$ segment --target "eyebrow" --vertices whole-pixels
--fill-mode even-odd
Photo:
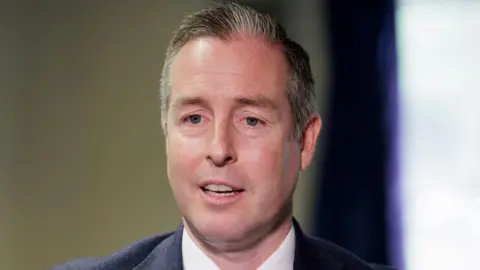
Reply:
[[[240,105],[245,106],[250,106],[274,110],[278,109],[276,103],[271,99],[263,95],[254,95],[256,96],[251,96],[241,97],[235,98],[235,102]]]
[[[263,108],[271,110],[277,110],[278,108],[277,104],[271,99],[263,95],[257,95],[253,96],[243,96],[234,98],[235,103],[241,106],[249,106]],[[177,100],[172,106],[177,109],[188,106],[195,106],[193,105],[201,106],[207,108],[211,108],[209,102],[202,97],[182,97]]]
[[[204,98],[200,97],[184,97],[180,98],[171,106],[178,109],[179,108],[187,106],[196,105],[209,108],[209,104],[208,103]]]

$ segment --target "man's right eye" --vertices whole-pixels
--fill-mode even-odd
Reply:
[[[192,114],[194,115],[190,115],[186,117],[185,121],[187,121],[191,123],[192,124],[199,124],[201,122],[202,118],[201,116],[197,114]]]

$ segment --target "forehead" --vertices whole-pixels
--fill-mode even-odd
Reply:
[[[261,94],[265,96],[274,98],[280,96],[284,96],[288,75],[288,68],[286,60],[279,46],[268,44],[260,38],[248,36],[244,36],[226,41],[217,38],[207,37],[199,38],[189,42],[183,47],[173,59],[170,76],[171,88],[171,100],[175,99],[175,96],[200,94],[204,97],[210,95],[228,94],[237,95],[241,94],[254,95]]]

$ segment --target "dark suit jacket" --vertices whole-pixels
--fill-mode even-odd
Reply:
[[[183,226],[181,224],[178,229],[175,231],[143,239],[121,249],[113,254],[100,258],[77,259],[52,268],[51,270],[183,270],[181,242]],[[378,265],[368,264],[349,252],[333,244],[326,241],[305,235],[294,218],[293,222],[296,235],[296,241],[294,265],[294,270],[393,270],[393,268]]]

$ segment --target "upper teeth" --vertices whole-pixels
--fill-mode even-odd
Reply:
[[[224,185],[220,185],[210,184],[204,187],[204,188],[209,190],[212,191],[217,191],[224,192],[233,191],[235,190],[231,187]]]

